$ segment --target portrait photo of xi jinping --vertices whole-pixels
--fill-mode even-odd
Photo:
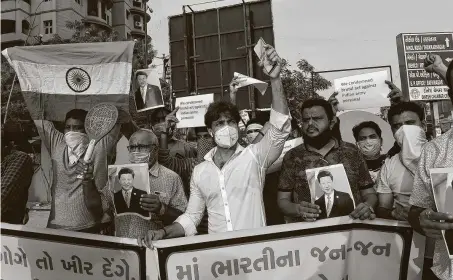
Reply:
[[[431,183],[433,191],[437,212],[444,213],[453,213],[453,168],[440,168],[436,169],[430,169],[431,177]],[[453,259],[453,230],[443,230],[442,232],[444,239],[450,258]],[[448,222],[453,223],[453,221],[445,221]]]
[[[313,169],[308,169],[306,172],[312,196],[313,203],[319,206],[321,210],[321,212],[318,219],[323,219],[336,217],[347,216],[355,209],[355,203],[347,176],[342,164]]]
[[[148,169],[147,164],[127,164],[125,165],[109,165],[109,184],[113,199],[115,210],[117,216],[129,214],[136,215],[146,219],[150,219],[150,213],[144,210],[140,205],[140,197],[150,192]]]
[[[135,90],[134,94],[136,107],[138,112],[144,111],[152,109],[164,107],[164,102],[162,94],[161,85],[156,71],[152,69],[144,69],[136,71],[134,78],[135,78]]]

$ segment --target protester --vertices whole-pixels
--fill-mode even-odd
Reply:
[[[1,149],[1,221],[5,223],[18,224],[23,224],[26,213],[26,206],[28,198],[28,192],[34,172],[32,159],[28,155],[27,153],[17,150],[15,144],[15,140],[22,137],[21,131],[16,127],[12,127],[10,130],[7,124],[1,131],[2,146]]]
[[[150,194],[142,194],[140,200],[140,207],[145,211],[151,213],[151,220],[147,220],[134,215],[115,216],[115,228],[116,236],[132,238],[138,238],[144,235],[149,230],[163,229],[164,225],[171,224],[186,208],[187,204],[187,200],[185,196],[181,179],[177,174],[158,163],[158,140],[155,134],[151,131],[142,129],[133,134],[130,139],[128,148],[129,152],[129,161],[134,164],[143,163],[148,163],[149,171]],[[116,175],[116,169],[109,170],[110,176]],[[110,202],[110,209],[113,213],[113,207],[111,199]]]
[[[377,197],[373,186],[373,182],[368,171],[365,161],[355,145],[336,139],[332,130],[335,124],[334,117],[334,110],[328,101],[321,99],[309,99],[303,103],[301,110],[302,116],[302,129],[304,144],[294,148],[287,152],[283,160],[280,179],[278,197],[278,204],[283,214],[297,221],[313,221],[319,218],[321,211],[318,205],[312,203],[310,189],[305,170],[337,164],[343,164],[346,172],[357,207],[350,215],[353,219],[375,219],[374,208],[377,203]]]
[[[253,143],[255,139],[259,134],[262,136],[264,136],[263,132],[261,130],[263,129],[265,122],[256,118],[252,119],[250,119],[247,123],[246,130],[247,140],[249,144]]]
[[[453,279],[453,261],[449,257],[445,243],[442,238],[441,230],[453,230],[453,215],[450,213],[441,213],[436,211],[436,206],[433,194],[430,174],[430,170],[434,168],[453,167],[453,129],[428,143],[424,146],[420,156],[418,167],[416,171],[413,186],[413,191],[409,201],[412,206],[409,213],[409,221],[414,229],[425,236],[436,239],[436,243],[431,271],[425,270],[424,272],[426,279],[434,279],[449,280]],[[429,55],[425,61],[425,67],[426,71],[436,73],[446,81],[449,88],[449,96],[453,104],[453,63],[450,63],[448,68],[442,63],[442,59],[437,55]],[[425,267],[430,266],[430,264],[425,264]]]
[[[388,119],[390,123],[392,131],[400,149],[399,153],[387,159],[382,167],[376,184],[379,201],[377,211],[377,217],[407,221],[409,208],[409,200],[413,187],[413,183],[416,166],[421,152],[421,148],[427,141],[424,129],[425,125],[424,120],[424,109],[412,102],[403,102],[391,106],[388,112]]]
[[[121,125],[117,124],[111,131],[96,144],[92,155],[93,177],[88,179],[78,177],[87,167],[83,162],[83,157],[88,146],[89,139],[85,131],[85,120],[87,111],[79,109],[74,109],[66,113],[64,133],[57,131],[52,122],[44,120],[36,120],[35,123],[42,140],[51,156],[54,176],[52,182],[52,206],[48,224],[49,228],[61,229],[93,233],[100,233],[102,224],[110,222],[108,199],[108,188],[105,188],[108,179],[107,166],[110,152],[116,148],[116,144],[119,138],[119,133],[123,131]],[[97,188],[90,188],[90,181],[94,181],[92,185]]]
[[[370,173],[371,179],[375,182],[378,174],[384,162],[386,155],[381,154],[382,150],[383,141],[382,136],[382,131],[379,126],[379,125],[372,121],[365,121],[353,127],[353,134],[356,141],[357,145],[365,160]]]
[[[172,112],[166,108],[158,108],[152,112],[151,117],[151,122],[153,131],[159,139],[162,133],[167,134],[168,147],[171,156],[177,156],[181,158],[196,158],[197,156],[196,149],[186,142],[180,140],[175,138],[174,135],[175,126],[168,127],[166,123],[166,116]]]
[[[237,107],[227,102],[215,102],[210,105],[205,116],[205,123],[211,135],[213,135],[217,146],[206,155],[205,161],[195,167],[192,177],[189,203],[186,212],[177,219],[175,223],[159,231],[150,231],[143,241],[149,246],[151,241],[160,239],[194,235],[206,206],[208,211],[209,221],[209,233],[214,233],[245,229],[258,228],[266,225],[262,202],[262,193],[265,173],[264,172],[281,154],[286,139],[290,132],[290,122],[289,112],[280,77],[282,61],[272,47],[267,45],[266,50],[267,59],[275,65],[274,70],[271,74],[264,72],[270,76],[273,96],[270,122],[272,126],[260,142],[245,148],[237,144],[238,136],[238,124],[240,117]]]

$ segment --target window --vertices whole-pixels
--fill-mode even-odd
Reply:
[[[23,0],[24,2],[30,5],[31,5],[31,0]],[[4,0],[2,0],[2,1],[3,1]]]
[[[106,21],[107,21],[106,8],[105,2],[101,2],[101,18],[105,20]]]
[[[24,34],[28,34],[30,29],[30,25],[28,21],[26,20],[22,20],[22,33]]]
[[[14,33],[15,33],[15,21],[13,20],[1,20],[1,34]]]
[[[130,11],[128,10],[126,10],[126,19],[128,20],[130,16]]]
[[[89,17],[90,16],[94,16],[98,17],[98,1],[96,0],[88,0],[88,5],[87,9]]]
[[[43,22],[44,24],[45,35],[46,34],[52,34],[53,32],[53,27],[52,20],[47,20]]]
[[[138,0],[133,0],[133,6],[136,7],[141,8],[141,4],[143,4]]]
[[[79,4],[80,6],[81,4],[81,0],[75,0],[75,2]]]
[[[127,33],[127,39],[130,40],[132,38],[130,33]]]
[[[51,0],[44,0],[44,2],[51,2]]]

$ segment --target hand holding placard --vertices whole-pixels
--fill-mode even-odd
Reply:
[[[260,60],[259,64],[263,67],[266,74],[272,78],[277,78],[280,74],[282,61],[273,47],[265,43],[266,42],[261,37],[254,49],[255,52],[258,56]]]

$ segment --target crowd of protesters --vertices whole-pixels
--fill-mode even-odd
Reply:
[[[453,167],[453,129],[430,141],[426,138],[425,110],[417,103],[405,101],[402,92],[389,81],[391,106],[387,118],[395,139],[394,147],[386,154],[382,153],[383,140],[382,129],[374,121],[365,121],[354,127],[352,133],[357,143],[344,142],[340,133],[336,93],[328,100],[316,98],[306,100],[299,109],[302,117],[299,123],[291,116],[280,77],[282,61],[273,47],[266,45],[266,57],[277,67],[270,73],[263,70],[269,77],[272,90],[272,105],[269,117],[250,119],[245,127],[247,145],[239,144],[241,115],[234,103],[237,84],[234,79],[230,86],[231,102],[220,101],[210,104],[205,115],[205,127],[196,128],[197,146],[191,145],[174,138],[177,110],[158,109],[153,111],[151,129],[140,129],[132,122],[118,125],[96,145],[92,161],[84,162],[83,157],[89,142],[84,125],[87,111],[72,109],[67,114],[64,129],[61,133],[49,121],[35,121],[41,138],[52,158],[52,204],[48,228],[135,238],[140,244],[149,246],[156,240],[203,234],[210,234],[297,222],[309,223],[330,215],[317,204],[312,201],[307,170],[341,163],[344,167],[356,205],[346,213],[352,218],[361,220],[378,218],[408,221],[414,230],[427,237],[424,279],[453,279],[453,262],[449,258],[440,230],[453,231],[453,217],[451,213],[437,213],[431,188],[430,168]],[[137,200],[141,212],[154,214],[152,219],[146,220],[134,215],[115,216],[108,178],[116,172],[109,171],[108,166],[114,164],[116,145],[123,134],[129,141],[129,163],[148,163],[151,194],[142,194]],[[2,129],[2,222],[20,224],[24,223],[28,190],[33,172],[31,160],[26,153],[17,150],[7,131]],[[437,55],[429,55],[425,62],[425,69],[442,77],[450,88],[449,95],[453,103],[453,62],[448,68]],[[281,156],[286,141],[303,137],[303,143],[284,154],[281,170],[268,174],[267,169]],[[124,180],[134,176],[133,172],[123,171]],[[318,175],[318,180],[331,176],[327,173]],[[126,189],[125,197],[132,194]]]

